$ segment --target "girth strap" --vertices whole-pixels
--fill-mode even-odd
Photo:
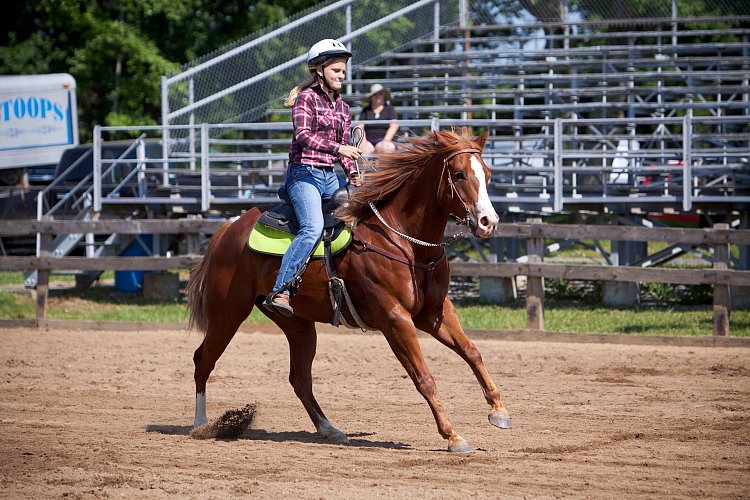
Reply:
[[[329,279],[329,294],[333,310],[333,314],[331,320],[331,325],[338,327],[341,323],[350,328],[356,328],[348,323],[342,311],[342,303],[345,302],[356,324],[363,332],[372,329],[366,325],[359,315],[347,290],[344,281],[337,276],[336,270],[331,248],[331,229],[325,229],[323,235],[325,258],[325,263]]]

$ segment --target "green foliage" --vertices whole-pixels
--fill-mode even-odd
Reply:
[[[644,294],[657,302],[665,304],[675,304],[678,300],[674,285],[667,283],[659,283],[655,282],[653,283],[642,283],[641,288]]]
[[[585,281],[569,280],[562,278],[560,279],[545,279],[545,296],[552,300],[563,301],[575,301],[590,304],[598,303],[601,301],[602,285],[600,281]]]
[[[682,293],[680,296],[680,303],[688,305],[711,304],[713,300],[713,286],[709,284],[699,284],[697,285],[687,285],[682,288]]]
[[[709,284],[689,285],[676,285],[664,283],[643,283],[640,288],[645,296],[658,303],[672,306],[677,305],[686,306],[711,304],[713,300],[713,286]]]
[[[81,142],[90,142],[94,125],[146,125],[160,123],[160,82],[163,75],[177,72],[182,65],[318,3],[314,0],[184,0],[178,2],[167,0],[37,0],[33,2],[5,2],[0,27],[0,74],[34,74],[64,72],[72,74],[76,80],[79,108],[79,127]]]

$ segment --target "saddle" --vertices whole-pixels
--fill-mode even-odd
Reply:
[[[262,213],[249,237],[248,244],[250,249],[262,254],[283,256],[299,230],[299,223],[297,219],[285,186],[279,188],[279,197],[283,202]],[[352,241],[352,230],[335,216],[335,210],[347,202],[349,196],[356,188],[350,185],[346,185],[335,192],[330,200],[323,202],[324,228],[320,241],[315,246],[310,258],[324,258],[326,242],[330,243],[332,256],[336,255],[346,249]]]
[[[329,275],[329,293],[334,311],[331,322],[335,327],[343,323],[348,327],[355,328],[347,323],[341,312],[342,303],[345,299],[350,312],[358,325],[363,331],[367,329],[353,305],[347,291],[343,280],[337,277],[333,257],[345,250],[352,242],[352,229],[336,217],[335,212],[337,208],[347,203],[350,196],[357,188],[348,184],[335,191],[331,199],[323,202],[324,229],[312,251],[307,257],[303,266],[288,283],[284,284],[283,289],[288,289],[293,296],[301,283],[302,275],[310,259],[323,258]],[[299,230],[299,224],[286,188],[282,186],[278,191],[282,203],[262,213],[250,234],[248,242],[249,248],[255,252],[272,255],[283,256]],[[270,303],[270,294],[264,304]]]

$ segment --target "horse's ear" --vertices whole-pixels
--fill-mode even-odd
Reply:
[[[483,149],[487,139],[489,135],[489,129],[485,129],[485,130],[480,136],[475,139],[475,141],[480,147],[480,149]]]

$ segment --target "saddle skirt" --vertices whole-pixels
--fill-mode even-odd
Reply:
[[[279,190],[279,196],[284,202],[266,211],[261,215],[250,234],[248,241],[249,248],[256,252],[269,255],[283,256],[299,230],[299,223],[284,187]],[[331,199],[323,202],[324,226],[324,239],[331,239],[331,255],[335,255],[343,251],[352,243],[352,230],[335,216],[334,211],[348,200],[349,194],[354,188],[348,185],[336,190]],[[324,248],[325,243],[322,239],[312,253],[311,258],[321,258],[325,257]]]

